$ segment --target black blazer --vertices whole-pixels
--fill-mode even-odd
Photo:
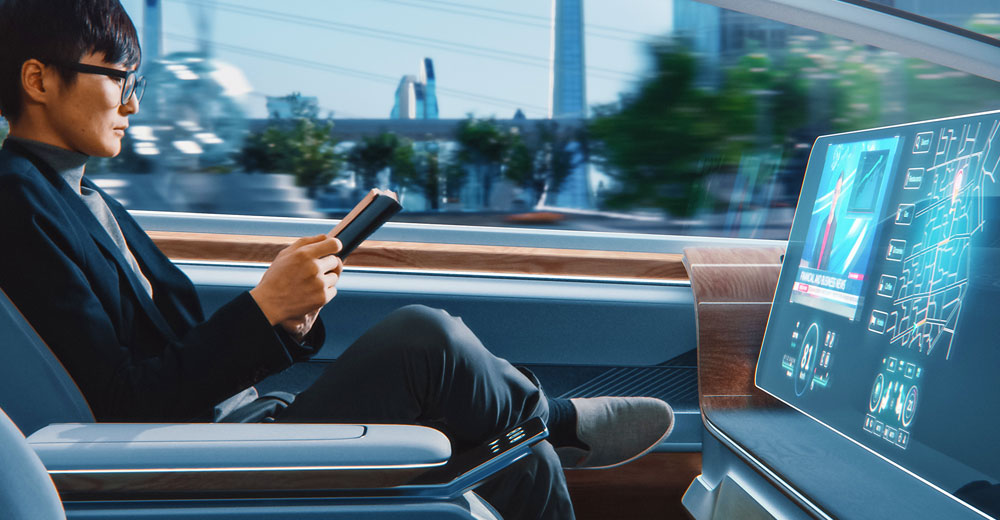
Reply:
[[[79,196],[54,170],[17,143],[8,140],[0,151],[0,285],[72,375],[99,421],[181,421],[205,416],[214,404],[265,377],[311,355],[323,341],[323,327],[319,321],[302,346],[279,327],[272,327],[247,291],[205,319],[193,284],[157,247],[121,205],[84,177],[83,185],[100,193],[112,211],[132,252],[153,288],[153,299],[146,293],[114,242]]]

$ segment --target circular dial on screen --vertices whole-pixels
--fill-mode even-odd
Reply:
[[[902,406],[901,421],[904,427],[909,427],[913,419],[916,409],[918,391],[916,386],[911,386],[908,391]]]
[[[803,338],[796,362],[795,367],[794,383],[796,395],[801,396],[810,387],[818,355],[819,341],[819,328],[816,323],[812,323]]]
[[[885,386],[885,378],[880,372],[876,378],[873,386],[869,404],[869,408],[871,412],[875,412],[879,406]]]

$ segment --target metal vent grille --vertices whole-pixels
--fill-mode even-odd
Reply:
[[[565,398],[607,396],[644,396],[660,398],[667,402],[677,411],[698,410],[697,395],[697,369],[693,367],[633,367],[625,368],[619,367],[610,369],[559,396]]]

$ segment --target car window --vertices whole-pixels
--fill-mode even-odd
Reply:
[[[340,218],[372,187],[398,190],[405,208],[395,221],[602,231],[786,239],[811,144],[819,135],[999,108],[1000,86],[995,82],[869,46],[689,0],[610,2],[512,0],[507,2],[427,0],[303,0],[278,7],[266,1],[123,0],[143,36],[143,71],[150,82],[139,114],[134,115],[119,158],[91,160],[88,174],[132,209]],[[1000,7],[987,1],[949,3],[948,22],[989,32],[999,18]],[[936,17],[940,3],[896,0],[897,7]]]
[[[888,12],[899,11],[911,15],[911,19],[924,23],[928,20],[949,26],[953,29],[961,29],[994,39],[1000,38],[1000,9],[995,0],[963,0],[957,9],[951,3],[934,0],[842,0],[872,9]]]

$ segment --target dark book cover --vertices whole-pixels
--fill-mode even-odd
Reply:
[[[337,255],[343,260],[366,239],[387,221],[402,209],[394,192],[384,190],[373,189],[328,233],[338,238],[342,243],[342,250]]]

